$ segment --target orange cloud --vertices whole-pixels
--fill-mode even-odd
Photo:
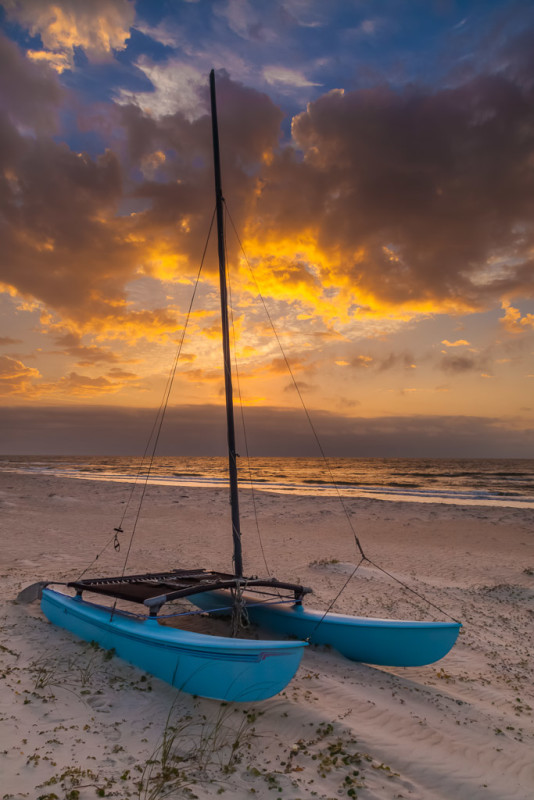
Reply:
[[[507,301],[502,304],[505,314],[499,321],[506,331],[512,334],[516,334],[523,333],[529,329],[534,329],[534,314],[527,313],[526,315],[522,316],[520,310],[511,306]]]
[[[18,360],[7,356],[0,356],[0,395],[25,394],[31,391],[34,379],[40,378],[41,376],[38,370],[27,366]]]
[[[368,356],[362,355],[358,355],[350,362],[351,366],[358,367],[367,367],[373,362],[373,358]]]
[[[356,302],[380,313],[460,313],[482,309],[514,285],[522,292],[532,290],[531,249],[534,243],[531,226],[529,149],[513,146],[530,118],[528,90],[510,79],[482,77],[453,89],[396,91],[385,88],[325,94],[292,120],[293,150],[280,150],[271,164],[264,167],[256,206],[267,249],[274,233],[289,241],[314,224],[313,238],[323,265],[321,284],[336,286]],[[490,152],[494,171],[489,189],[481,192]],[[510,117],[509,98],[523,95],[522,106]],[[507,147],[495,132],[505,117]],[[490,267],[495,252],[501,253],[499,269]]]
[[[59,74],[66,70],[71,68],[71,61],[65,53],[55,53],[47,51],[27,50],[27,57],[33,62],[40,64],[44,63],[48,65]]]
[[[261,370],[270,372],[276,374],[281,374],[287,376],[288,372],[288,368],[286,360],[282,357],[273,359],[269,364],[262,366]],[[293,372],[305,370],[309,370],[309,364],[307,364],[295,354],[292,352],[289,362],[292,373]]]
[[[221,369],[207,369],[199,368],[197,369],[191,369],[180,373],[180,376],[192,382],[199,383],[213,383],[222,384],[222,374]]]
[[[382,90],[333,93],[318,99],[294,120],[291,146],[279,143],[281,112],[266,96],[222,78],[220,82],[221,130],[224,134],[224,182],[232,216],[275,324],[298,338],[301,353],[331,342],[389,334],[415,315],[454,314],[485,307],[500,295],[525,297],[533,289],[526,253],[531,246],[524,151],[513,146],[514,136],[530,136],[521,103],[506,129],[499,158],[490,159],[496,140],[495,126],[504,113],[506,96],[524,91],[503,77],[501,95],[492,79],[429,94],[423,88],[412,94]],[[191,285],[203,251],[213,203],[209,116],[190,118],[179,112],[155,117],[132,106],[92,108],[82,123],[117,145],[95,157],[76,152],[48,135],[56,123],[63,98],[56,76],[27,60],[10,42],[2,49],[11,79],[5,87],[7,112],[0,116],[6,143],[2,153],[2,203],[10,222],[4,229],[0,280],[26,311],[42,310],[43,331],[54,337],[67,327],[79,337],[62,350],[78,365],[123,363],[124,345],[145,338],[170,344],[180,333],[188,300],[184,284]],[[34,17],[60,55],[85,42],[95,58],[125,41],[131,3],[104,1],[85,4],[56,2],[63,15],[55,28],[47,28],[39,13]],[[259,292],[228,225],[229,263],[237,268],[231,283],[239,348],[245,327],[254,334],[245,355],[273,364],[273,350],[251,302]],[[217,285],[215,246],[210,248],[199,292],[205,309],[193,313],[194,326],[205,334],[201,347],[209,356],[209,336],[220,337],[212,290]],[[102,378],[80,376],[76,371],[62,385],[65,392],[114,392],[120,380],[109,372]],[[86,7],[95,18],[106,8],[117,8],[116,38],[96,26],[94,47],[82,23]],[[506,305],[502,323],[511,333],[532,329],[532,316]],[[410,353],[375,358],[372,369],[413,368]],[[453,373],[480,367],[479,359],[444,359],[441,367]],[[478,203],[480,182],[486,162],[495,163],[498,175]],[[514,248],[515,258],[495,275],[490,254]],[[81,9],[68,36],[68,15],[74,7]],[[485,123],[473,125],[473,97]],[[337,364],[364,365],[344,352]],[[442,340],[446,348],[467,347],[469,342]],[[471,158],[465,161],[462,136],[467,135]],[[10,9],[21,13],[22,3],[13,2]]]
[[[451,342],[446,339],[441,342],[444,346],[451,347],[468,346],[471,344],[466,340],[462,339]]]
[[[102,376],[94,377],[78,374],[80,373],[72,372],[63,377],[55,384],[49,384],[41,388],[47,395],[56,395],[70,397],[92,397],[117,393],[132,379],[131,375],[124,376],[124,374],[108,373],[109,377]]]
[[[60,333],[55,337],[55,341],[62,349],[53,352],[57,354],[69,356],[76,359],[76,365],[85,367],[100,363],[116,363],[122,359],[109,348],[105,348],[94,345],[84,345],[80,335],[75,332],[68,332]]]
[[[72,67],[75,48],[82,48],[90,60],[100,61],[107,59],[114,50],[123,50],[130,35],[129,30],[135,19],[135,6],[130,0],[92,0],[86,3],[75,0],[4,0],[4,7],[9,17],[16,20],[28,29],[32,35],[40,35],[45,49],[56,55],[51,57],[56,69],[62,58]],[[33,59],[39,59],[47,57],[33,53]],[[59,61],[54,61],[54,57],[59,57]]]

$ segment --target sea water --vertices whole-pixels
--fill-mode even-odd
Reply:
[[[239,462],[240,488],[294,495],[361,497],[392,501],[429,502],[462,505],[487,505],[534,509],[534,459],[333,458],[329,459],[295,458],[241,458]],[[227,487],[227,459],[212,457],[156,457],[152,462],[134,457],[0,456],[0,471],[34,474],[38,473],[67,478],[133,483],[138,481],[170,486]]]

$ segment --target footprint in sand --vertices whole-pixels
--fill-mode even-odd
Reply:
[[[95,710],[101,712],[109,713],[109,707],[105,707],[109,705],[106,700],[99,696],[93,696],[86,699],[87,704],[91,706]]]
[[[105,732],[104,737],[108,742],[115,742],[119,741],[122,737],[122,732],[115,727]]]

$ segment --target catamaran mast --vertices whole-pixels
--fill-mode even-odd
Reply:
[[[235,448],[235,435],[229,333],[225,246],[224,233],[224,215],[221,177],[214,69],[210,74],[211,113],[215,182],[220,288],[223,352],[225,385],[230,493],[233,544],[234,552],[234,572],[237,577],[243,577],[243,571],[238,492],[237,463],[237,454]]]

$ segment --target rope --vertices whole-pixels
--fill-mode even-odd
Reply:
[[[246,606],[246,602],[243,598],[243,593],[246,588],[247,582],[246,581],[240,582],[231,591],[233,602],[231,613],[231,633],[232,637],[237,637],[241,629],[250,626],[250,621]]]

